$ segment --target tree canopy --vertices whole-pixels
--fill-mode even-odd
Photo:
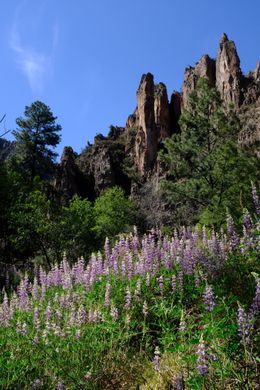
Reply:
[[[18,127],[13,133],[16,139],[16,151],[15,158],[18,160],[20,168],[31,182],[37,174],[41,177],[46,176],[52,172],[54,160],[57,155],[53,149],[60,141],[60,136],[61,126],[55,122],[57,118],[54,116],[50,108],[45,104],[39,101],[37,101],[28,106],[25,107],[24,118],[20,117],[16,120]]]
[[[228,111],[224,109],[219,95],[216,89],[210,86],[206,78],[201,78],[198,82],[196,88],[190,95],[187,108],[183,112],[180,121],[181,133],[173,136],[165,141],[166,152],[161,157],[166,162],[170,175],[170,180],[164,181],[164,186],[171,200],[175,205],[175,209],[177,222],[186,224],[198,221],[208,224],[220,224],[225,221],[226,208],[230,209],[233,215],[246,203],[250,202],[250,180],[255,181],[259,174],[259,161],[247,150],[238,144],[239,120],[231,107]]]

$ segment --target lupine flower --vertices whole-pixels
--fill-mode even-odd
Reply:
[[[183,293],[183,272],[181,271],[179,271],[177,275],[178,284],[178,288],[180,293]]]
[[[129,287],[127,287],[126,290],[125,302],[125,306],[124,306],[127,311],[130,308],[132,300],[131,292]]]
[[[208,360],[207,351],[207,347],[202,337],[201,340],[197,348],[196,355],[197,353],[197,368],[200,374],[204,376],[204,375],[208,373]]]
[[[28,332],[28,328],[26,322],[22,322],[18,320],[16,325],[16,329],[17,333],[19,333],[23,335],[26,335]]]
[[[255,315],[259,314],[260,310],[260,277],[256,278],[256,288],[255,295],[253,301],[253,302],[250,308],[250,313],[251,311],[252,315]]]
[[[84,380],[88,382],[89,381],[91,380],[92,376],[92,375],[91,371],[88,371],[84,376]]]
[[[203,297],[203,302],[206,307],[208,311],[213,311],[214,308],[216,304],[215,301],[215,296],[211,286],[210,285],[206,285],[205,292],[204,290]]]
[[[176,390],[184,390],[185,388],[183,377],[181,375],[174,378],[174,380],[172,386],[173,384],[173,389]]]
[[[144,317],[147,317],[148,313],[148,306],[146,301],[144,301],[142,312],[143,312]]]
[[[110,256],[110,245],[108,237],[107,236],[105,242],[104,247],[105,257],[106,261],[108,261]]]
[[[34,389],[40,389],[43,385],[42,381],[39,379],[37,379],[32,383],[31,388]]]
[[[156,346],[154,353],[153,363],[155,370],[159,372],[160,370],[160,366],[161,356],[160,351],[158,346]]]
[[[39,297],[39,287],[38,282],[36,277],[34,277],[34,280],[31,293],[34,300],[37,300]]]
[[[252,316],[247,314],[242,306],[239,305],[237,317],[238,329],[238,333],[239,335],[242,339],[243,343],[247,344],[250,343],[251,331],[252,333],[253,325],[253,318]]]
[[[182,312],[179,326],[179,330],[180,332],[184,332],[187,328],[186,322],[184,319],[183,309]]]
[[[159,287],[161,295],[163,295],[164,287],[164,280],[162,274],[158,279]]]
[[[236,232],[233,218],[229,215],[227,217],[227,229],[230,241],[230,245],[232,250],[237,248],[239,244],[239,239]]]
[[[110,313],[114,321],[117,321],[119,317],[118,310],[113,304],[110,311]]]
[[[145,283],[148,288],[150,285],[150,274],[148,273],[147,272],[146,277]]]
[[[251,183],[252,187],[252,195],[255,208],[258,215],[260,215],[260,202],[256,187],[253,183]]]
[[[59,382],[56,388],[56,390],[65,390],[65,385],[61,382]]]
[[[171,281],[172,291],[175,292],[176,291],[176,287],[177,283],[176,275],[173,275],[171,279]]]
[[[34,341],[36,344],[38,341],[39,335],[41,327],[40,318],[39,310],[38,307],[35,307],[34,311],[33,322],[36,333]]]
[[[87,320],[87,313],[83,305],[80,305],[79,309],[78,307],[77,318],[77,324],[80,325],[84,324]]]
[[[250,235],[250,233],[254,227],[254,224],[250,215],[247,209],[245,209],[243,213],[243,224],[248,235],[249,233]]]
[[[134,292],[134,296],[137,302],[139,302],[141,298],[141,281],[142,280],[138,279],[136,285],[135,291]]]

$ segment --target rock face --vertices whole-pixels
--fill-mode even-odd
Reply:
[[[162,140],[170,136],[170,112],[167,91],[166,86],[162,83],[157,84],[159,85],[155,85],[154,92],[154,110],[155,122],[157,138],[157,142]]]
[[[134,158],[136,167],[139,174],[143,177],[154,168],[157,157],[158,146],[165,138],[170,136],[172,131],[171,128],[170,106],[169,104],[166,86],[162,83],[154,84],[153,76],[150,72],[142,76],[139,87],[137,91],[137,107],[134,113],[128,117],[126,125],[126,132],[130,129],[136,129],[136,133],[134,151]],[[177,111],[176,109],[175,115],[177,115]]]
[[[137,92],[137,101],[138,123],[138,129],[136,137],[135,148],[135,152],[138,171],[143,175],[148,170],[152,169],[156,159],[157,151],[157,136],[155,123],[154,108],[154,83],[152,74],[148,73],[143,75]]]
[[[211,85],[217,88],[226,106],[233,104],[239,116],[242,126],[239,141],[251,148],[260,156],[259,146],[260,136],[260,61],[255,69],[246,76],[241,73],[239,59],[234,42],[229,40],[226,34],[223,34],[220,42],[217,59],[211,59],[208,55],[204,55],[194,67],[187,68],[185,72],[182,93],[174,91],[169,104],[166,86],[162,83],[155,84],[152,73],[143,74],[137,92],[137,106],[133,113],[128,117],[125,127],[112,126],[107,137],[100,135],[96,137],[93,145],[89,145],[84,152],[76,156],[71,148],[65,148],[59,168],[59,175],[56,180],[56,188],[64,194],[65,202],[75,193],[94,199],[107,188],[118,184],[125,189],[126,193],[130,194],[141,202],[142,197],[153,199],[159,196],[155,186],[166,173],[163,165],[158,162],[157,157],[164,139],[181,130],[178,123],[182,110],[187,107],[189,95],[195,87],[199,77],[207,77]],[[159,201],[163,211],[164,200]]]
[[[221,38],[219,50],[216,62],[216,87],[220,93],[220,94],[225,103],[233,103],[235,107],[239,107],[242,101],[241,86],[242,74],[240,68],[240,60],[237,53],[236,47],[234,42],[229,40],[226,34],[223,34],[222,38]]]
[[[58,193],[62,194],[61,199],[61,205],[67,205],[69,201],[73,195],[79,192],[79,189],[77,184],[78,172],[75,162],[76,155],[71,147],[64,147],[57,173],[56,174],[54,185],[55,188]]]
[[[209,81],[210,85],[215,86],[215,78],[216,70],[215,61],[208,56],[209,55],[204,55],[196,65],[195,67],[190,67],[185,70],[183,86],[183,105],[185,109],[187,107],[188,97],[189,95],[195,87],[197,82],[200,77],[207,77]]]

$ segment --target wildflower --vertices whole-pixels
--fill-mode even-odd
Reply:
[[[17,333],[20,333],[22,335],[26,335],[28,332],[28,328],[26,323],[24,322],[22,322],[18,320],[16,325],[16,329]]]
[[[126,290],[125,305],[126,306],[124,306],[127,311],[130,308],[132,299],[131,294],[130,288],[128,287],[127,286]]]
[[[117,321],[119,317],[118,310],[114,305],[111,307],[110,313],[114,321]]]
[[[161,295],[163,295],[164,285],[164,280],[162,274],[158,279],[159,287]]]
[[[177,285],[176,275],[173,275],[171,279],[171,281],[172,291],[175,292],[176,290],[176,283]]]
[[[238,335],[242,338],[242,343],[246,344],[250,343],[250,339],[251,333],[253,329],[253,316],[249,314],[246,313],[244,309],[240,304],[239,306],[237,316],[238,331]]]
[[[65,390],[65,385],[61,382],[59,382],[57,386],[56,390]]]
[[[174,379],[173,384],[172,382],[173,388],[175,390],[183,390],[185,389],[184,385],[184,381],[182,376],[180,375],[175,378]]]
[[[40,389],[43,385],[42,381],[40,379],[36,379],[32,384],[32,389]]]
[[[148,306],[146,301],[144,301],[142,312],[143,312],[144,317],[147,317],[148,313]]]
[[[227,229],[230,241],[230,245],[232,250],[236,249],[238,247],[239,243],[239,239],[236,232],[233,218],[229,215],[227,217]]]
[[[203,339],[202,337],[198,346],[196,354],[197,354],[197,368],[200,374],[204,376],[204,375],[208,373],[208,366],[207,362],[208,360],[207,351],[207,347]]]
[[[213,311],[214,308],[216,304],[215,301],[215,296],[211,286],[207,285],[203,294],[203,300],[204,304],[206,307],[208,311]]]
[[[186,322],[184,318],[184,314],[182,309],[182,312],[179,326],[179,330],[180,332],[184,332],[185,331],[187,327]]]
[[[105,298],[104,306],[105,305],[107,308],[110,304],[110,300],[111,292],[112,288],[110,282],[108,281],[106,285]]]
[[[136,287],[134,293],[134,294],[136,301],[138,301],[139,303],[141,296],[141,281],[139,278],[136,284]]]
[[[253,200],[257,214],[260,215],[260,200],[258,195],[257,192],[256,186],[252,183],[251,182],[252,186],[252,194]]]
[[[247,234],[249,234],[252,230],[254,228],[254,224],[250,215],[247,209],[245,209],[243,213],[243,225]]]
[[[158,346],[156,346],[154,353],[153,364],[156,371],[159,372],[160,370],[160,366],[161,356],[160,351]]]
[[[251,311],[252,315],[257,315],[260,311],[260,278],[256,278],[256,289],[254,299],[252,304],[250,308],[250,313]]]

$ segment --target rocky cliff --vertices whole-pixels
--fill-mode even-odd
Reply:
[[[182,92],[173,91],[169,100],[166,86],[162,83],[155,84],[153,75],[149,73],[142,75],[136,94],[136,107],[134,111],[127,119],[124,127],[111,126],[110,131],[107,137],[100,134],[96,136],[93,145],[88,145],[80,155],[75,154],[69,146],[65,148],[59,165],[54,183],[56,191],[61,194],[61,202],[66,205],[74,193],[93,199],[108,187],[119,185],[124,188],[126,192],[140,202],[147,196],[145,204],[149,204],[149,196],[155,208],[165,203],[159,187],[160,178],[165,175],[165,171],[158,161],[158,152],[163,146],[164,139],[180,131],[178,121],[182,111],[187,107],[189,96],[200,77],[207,77],[211,85],[217,88],[225,106],[232,104],[240,117],[242,125],[239,141],[250,147],[254,147],[259,155],[260,131],[260,61],[255,70],[244,76],[240,68],[240,62],[234,42],[228,39],[227,34],[222,34],[216,59],[212,59],[207,55],[203,55],[196,65],[188,67],[185,71]]]

